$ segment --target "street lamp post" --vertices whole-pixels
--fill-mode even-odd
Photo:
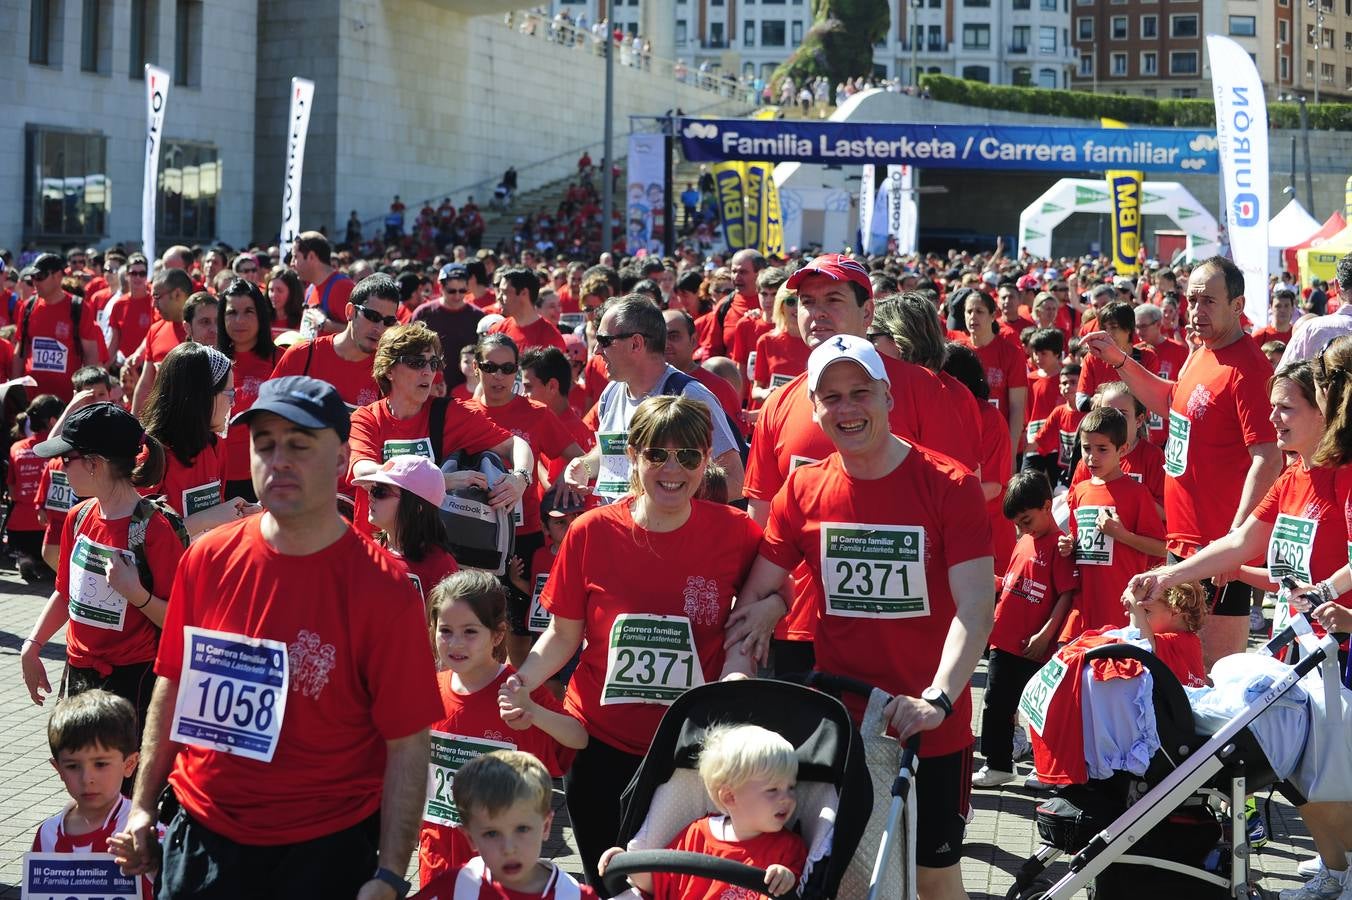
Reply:
[[[1321,55],[1323,25],[1325,20],[1321,4],[1322,0],[1307,0],[1307,6],[1315,13],[1315,34],[1314,83],[1313,96],[1315,105],[1320,102],[1320,84],[1322,77],[1322,71],[1320,59]]]
[[[601,253],[611,252],[613,245],[613,214],[614,208],[613,185],[613,161],[612,150],[614,123],[614,42],[613,34],[615,9],[612,0],[606,0],[606,29],[602,37],[605,49],[604,138],[602,184],[602,206]]]
[[[910,34],[911,42],[911,81],[914,88],[918,91],[920,87],[918,65],[918,49],[920,34],[920,29],[917,20],[922,0],[911,0]]]

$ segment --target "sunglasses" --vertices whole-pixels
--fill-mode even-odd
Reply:
[[[732,287],[715,287],[711,289],[711,293],[721,295],[725,295],[733,292],[734,288]]]
[[[518,370],[520,366],[516,363],[505,363],[497,364],[489,362],[478,362],[477,364],[480,371],[486,374],[493,374],[514,375]]]
[[[384,316],[377,312],[359,304],[354,304],[354,308],[359,311],[364,318],[373,323],[380,323],[387,327],[393,327],[399,324],[399,319],[395,316]]]
[[[458,289],[443,287],[442,288],[443,293],[449,295],[462,295],[468,293],[468,289]]]
[[[371,486],[368,490],[370,498],[374,500],[381,500],[399,496],[398,489],[388,485],[380,484],[376,484]]]
[[[602,349],[608,348],[618,340],[626,339],[641,334],[638,332],[625,332],[614,334],[596,334],[595,338],[597,346]]]
[[[397,357],[397,362],[415,370],[420,370],[430,367],[434,372],[439,370],[444,366],[444,361],[439,357],[434,356],[431,357],[410,355]]]
[[[134,277],[145,278],[148,274],[147,270],[128,270],[127,275],[130,277]]]
[[[704,451],[693,448],[687,448],[671,449],[659,447],[650,447],[640,451],[640,456],[653,466],[661,466],[665,465],[669,457],[674,454],[679,465],[688,471],[695,471],[704,461]]]

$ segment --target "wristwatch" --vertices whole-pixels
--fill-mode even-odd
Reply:
[[[371,878],[385,883],[393,888],[397,897],[401,900],[407,896],[412,886],[411,882],[403,879],[400,875],[384,867],[379,867]]]
[[[949,697],[940,689],[934,686],[930,686],[921,692],[920,698],[939,709],[943,714],[945,719],[953,713],[953,705]]]
[[[527,487],[531,484],[531,477],[529,472],[524,469],[516,468],[518,469],[512,469],[509,474],[515,475],[519,475],[523,478],[524,482]]]

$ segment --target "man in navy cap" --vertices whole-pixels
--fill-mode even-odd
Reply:
[[[322,896],[390,900],[408,892],[404,874],[417,836],[428,763],[428,726],[442,714],[420,599],[383,551],[353,531],[338,513],[335,501],[338,480],[348,467],[349,415],[334,387],[304,375],[265,381],[254,405],[233,420],[250,428],[252,481],[265,513],[205,534],[184,556],[177,573],[156,664],[156,682],[127,833],[114,838],[118,859],[130,875],[153,867],[158,798],[166,782],[172,790],[159,897],[167,898]]]
[[[423,322],[439,335],[443,354],[448,359],[455,359],[463,347],[474,344],[477,339],[477,326],[484,313],[469,302],[468,284],[469,274],[465,265],[458,263],[448,263],[440,270],[439,281],[442,295],[440,299],[424,303],[413,313],[413,320]],[[465,377],[458,367],[446,367],[443,373],[448,391],[465,382]]]

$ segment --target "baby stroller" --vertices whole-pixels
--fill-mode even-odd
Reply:
[[[782,734],[796,749],[799,761],[796,812],[788,827],[797,829],[808,848],[807,866],[796,890],[783,896],[799,899],[866,896],[872,886],[871,896],[914,897],[913,854],[888,852],[888,860],[900,860],[899,871],[874,872],[873,855],[855,851],[870,829],[873,785],[862,740],[840,701],[826,693],[786,681],[756,680],[712,683],[686,691],[666,712],[641,766],[622,797],[621,843],[629,849],[613,858],[605,874],[606,887],[612,894],[623,890],[629,874],[659,871],[700,875],[754,891],[763,891],[765,870],[709,856],[663,849],[691,822],[715,812],[696,769],[705,733],[713,724],[752,723]],[[813,673],[803,679],[827,692],[858,692],[871,697],[862,732],[882,734],[881,711],[889,696],[853,680]],[[904,802],[915,767],[914,747],[898,755],[896,741],[884,738],[894,749],[880,760],[894,767],[883,773]],[[913,810],[905,833],[895,824],[881,839],[885,848],[913,840]]]
[[[1272,785],[1297,806],[1308,799],[1352,799],[1336,770],[1349,768],[1335,757],[1348,754],[1342,723],[1345,703],[1338,681],[1336,642],[1330,637],[1318,640],[1301,614],[1261,651],[1268,658],[1241,654],[1220,660],[1212,671],[1220,684],[1220,672],[1261,669],[1233,715],[1205,727],[1192,704],[1203,705],[1206,689],[1186,692],[1170,669],[1149,651],[1128,643],[1108,644],[1087,651],[1086,660],[1136,661],[1152,681],[1150,696],[1159,743],[1143,774],[1122,773],[1059,789],[1055,797],[1037,807],[1037,826],[1044,845],[1020,867],[1008,900],[1067,900],[1085,888],[1098,900],[1152,892],[1162,896],[1262,898],[1264,892],[1249,883],[1249,848],[1245,817],[1245,796]],[[1270,657],[1292,640],[1298,640],[1306,655],[1294,666],[1285,666]],[[1045,868],[1064,854],[1073,854],[1067,874],[1055,880]],[[1303,750],[1276,752],[1273,731],[1285,731]],[[1318,668],[1323,678],[1300,681]],[[1086,668],[1084,685],[1093,684]]]

